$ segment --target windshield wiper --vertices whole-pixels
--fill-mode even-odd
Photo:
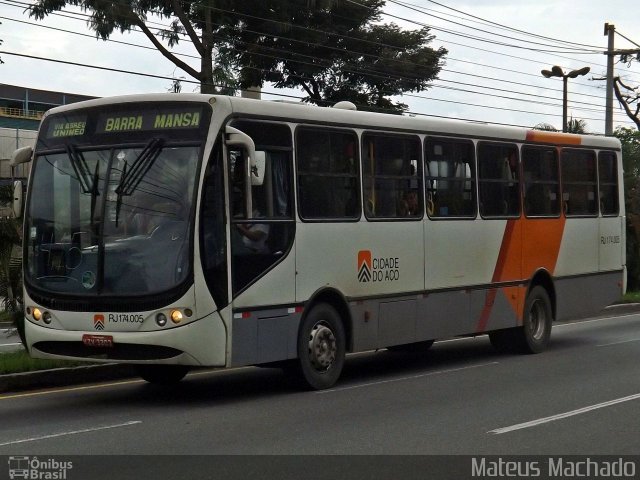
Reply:
[[[93,193],[93,183],[91,173],[82,152],[79,152],[74,145],[68,144],[66,147],[66,151],[71,164],[82,189],[83,193]]]
[[[122,200],[122,196],[131,196],[142,180],[151,168],[159,155],[164,145],[164,140],[160,138],[154,138],[149,141],[140,154],[133,162],[130,169],[127,172],[127,162],[124,166],[119,184],[115,190],[117,196],[116,207],[116,217],[115,222],[117,227]]]

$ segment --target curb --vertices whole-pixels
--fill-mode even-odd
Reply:
[[[61,368],[13,374],[0,375],[0,393],[43,388],[50,387],[58,387],[126,378],[137,376],[134,365],[116,364],[106,364],[104,365],[92,365],[67,368]]]

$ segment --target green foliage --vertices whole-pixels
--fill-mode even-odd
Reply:
[[[0,353],[0,375],[4,374],[19,373],[24,372],[57,368],[71,367],[81,365],[87,365],[85,363],[70,361],[54,360],[34,359],[29,356],[26,351],[17,351],[19,352]]]
[[[13,218],[0,218],[0,296],[2,300],[2,307],[6,315],[12,319],[23,340],[23,316],[22,293],[21,250],[20,246],[21,242],[20,230],[21,224]],[[11,186],[1,186],[0,191],[0,204],[5,205],[10,204],[13,198],[13,190]]]
[[[533,128],[534,130],[547,131],[555,132],[559,131],[552,125],[547,123],[538,123],[540,124],[536,124]]]
[[[625,174],[631,178],[636,178],[640,176],[640,131],[634,129],[623,127],[618,127],[612,134],[622,142],[622,150],[623,162]]]
[[[583,134],[587,133],[586,129],[587,125],[585,121],[580,119],[570,118],[567,122],[567,130],[566,128],[567,133],[579,134]]]
[[[239,84],[243,88],[269,81],[279,88],[302,88],[307,94],[305,101],[321,105],[331,105],[338,101],[349,100],[363,109],[405,111],[407,105],[392,101],[389,97],[408,92],[421,92],[438,76],[446,50],[442,48],[435,50],[427,45],[434,39],[427,28],[407,32],[394,24],[379,24],[384,0],[364,0],[358,3],[346,1],[319,1],[297,0],[258,2],[237,0],[233,9],[238,12],[242,21],[229,26],[226,45],[220,51],[234,58],[234,63],[239,66]],[[262,18],[275,21],[266,22]]]
[[[446,50],[442,48],[435,50],[427,46],[434,38],[427,27],[408,32],[393,24],[381,24],[380,19],[385,0],[362,0],[358,2],[343,0],[218,0],[214,3],[208,0],[187,1],[183,0],[38,0],[29,14],[40,19],[69,5],[77,5],[89,13],[89,24],[99,38],[106,39],[115,31],[126,32],[135,27],[141,29],[163,55],[200,82],[202,93],[230,93],[236,88],[246,88],[272,82],[277,88],[302,88],[307,94],[306,101],[322,105],[348,100],[372,110],[387,109],[397,112],[405,111],[407,106],[389,98],[407,92],[419,92],[425,90],[440,71]],[[201,57],[201,69],[197,70],[182,61],[169,50],[183,39],[185,34],[190,38]],[[151,12],[171,21],[171,28],[158,32],[163,44],[146,25],[146,18]]]
[[[625,205],[627,220],[626,234],[627,240],[626,248],[627,268],[627,285],[629,290],[635,290],[640,289],[640,172],[640,131],[623,127],[618,127],[613,134],[621,141],[624,173]]]

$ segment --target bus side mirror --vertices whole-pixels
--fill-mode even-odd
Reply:
[[[12,208],[14,216],[17,219],[21,218],[22,214],[24,199],[24,191],[23,182],[19,180],[15,180],[13,187],[13,199]]]
[[[16,165],[28,162],[32,160],[33,150],[32,146],[28,146],[17,149],[13,152],[10,163],[11,166],[16,166]]]
[[[260,179],[259,172],[257,168],[255,144],[250,136],[240,130],[230,126],[226,126],[225,131],[225,144],[229,147],[236,147],[242,149],[247,157],[245,160],[245,169],[246,175],[244,181],[245,214],[247,219],[252,218],[253,214],[252,189],[252,185],[254,185],[254,166],[256,170],[255,175],[256,181],[260,180],[259,184],[263,183]]]

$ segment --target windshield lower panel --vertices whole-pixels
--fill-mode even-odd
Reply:
[[[139,296],[156,295],[184,284],[191,276],[190,268],[193,208],[198,167],[201,154],[201,144],[193,142],[165,144],[152,138],[145,144],[102,148],[93,150],[68,147],[63,151],[38,156],[34,166],[25,230],[26,282],[40,291],[78,296]]]

